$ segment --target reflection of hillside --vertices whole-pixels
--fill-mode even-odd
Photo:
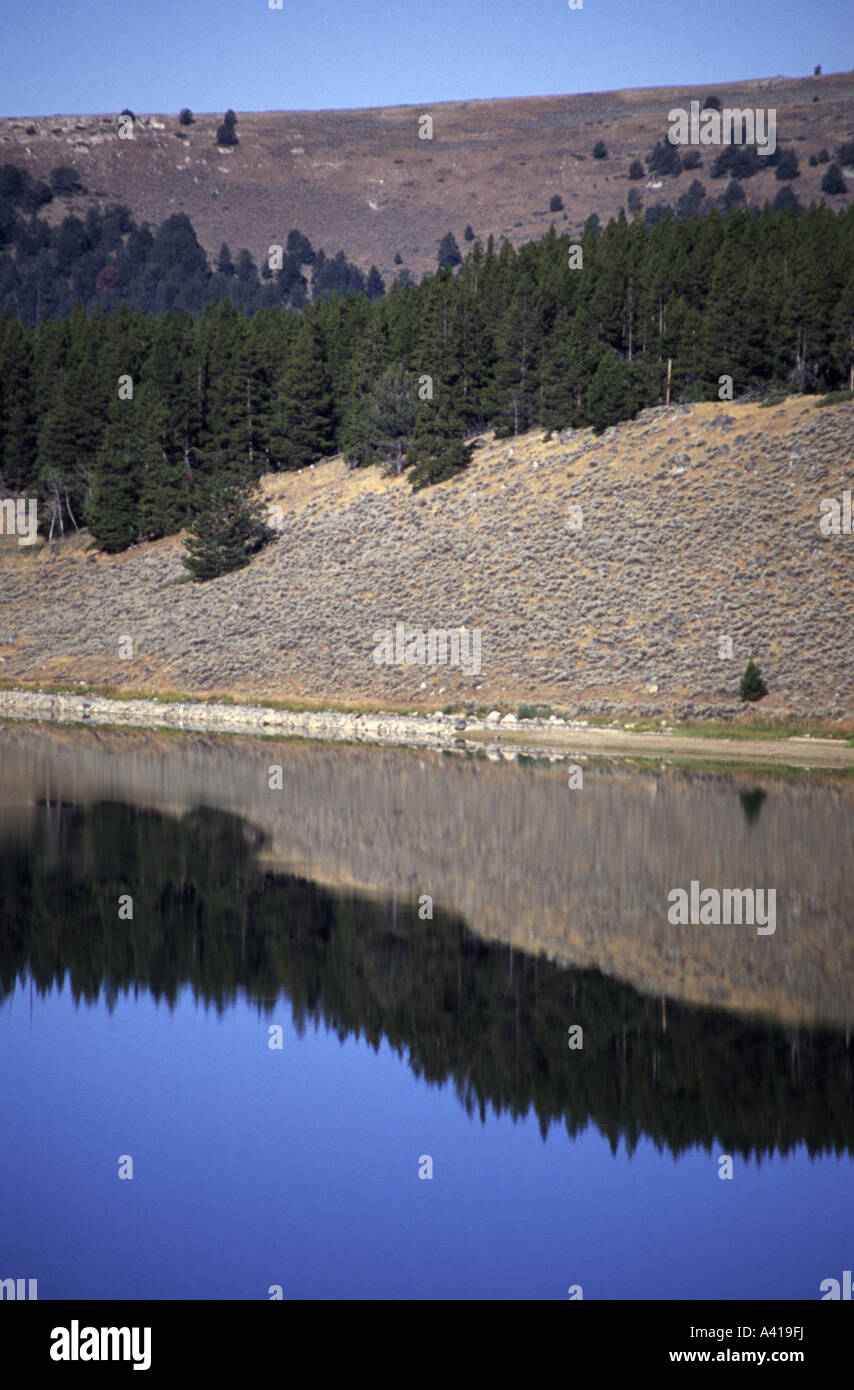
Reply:
[[[806,1143],[812,1152],[854,1148],[851,1059],[846,1033],[787,1029],[720,1012],[647,997],[596,972],[573,970],[474,938],[459,921],[437,912],[432,922],[419,920],[416,907],[331,893],[303,879],[266,873],[255,855],[259,837],[242,820],[212,809],[198,808],[178,821],[116,802],[72,807],[66,803],[38,808],[30,852],[0,843],[0,890],[5,911],[0,947],[0,998],[28,971],[41,991],[68,977],[75,997],[94,1001],[103,990],[109,1008],[119,992],[144,988],[173,1002],[186,982],[203,1001],[222,1009],[244,989],[273,1020],[275,1000],[284,989],[299,1027],[318,1019],[342,1035],[364,1036],[377,1047],[385,1037],[419,1075],[438,1084],[450,1080],[468,1112],[536,1113],[543,1131],[558,1121],[573,1135],[593,1120],[615,1147],[622,1137],[631,1148],[644,1133],[674,1151],[715,1141],[746,1156]],[[569,1051],[566,1031],[572,1023],[583,1027],[583,1050]],[[133,920],[118,920],[117,902],[127,892],[133,897]]]
[[[646,992],[774,1015],[787,1022],[850,1024],[854,1015],[854,915],[850,894],[850,845],[854,787],[756,779],[746,781],[696,774],[588,767],[583,790],[570,790],[560,767],[527,768],[403,750],[317,747],[244,739],[235,741],[119,732],[0,728],[4,799],[26,805],[41,797],[85,800],[106,796],[162,808],[208,804],[243,816],[265,832],[265,863],[328,884],[412,901],[425,892],[479,935],[584,968],[597,968]],[[666,892],[694,879],[708,886],[756,886],[777,889],[777,933],[760,939],[750,928],[671,928],[666,919]],[[283,791],[269,790],[268,768],[283,766]],[[746,817],[741,792],[757,807],[756,790],[767,793],[755,816]]]

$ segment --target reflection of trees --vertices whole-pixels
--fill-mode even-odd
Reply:
[[[421,922],[415,904],[383,904],[328,892],[306,880],[267,873],[252,859],[259,837],[237,818],[202,808],[178,821],[121,804],[43,808],[38,841],[28,857],[0,847],[0,886],[5,918],[0,940],[0,997],[28,970],[41,992],[68,976],[77,1000],[114,1002],[119,992],[141,987],[172,1004],[188,981],[198,998],[222,1010],[243,990],[268,1012],[284,990],[300,1031],[318,1019],[343,1037],[364,1035],[377,1049],[384,1038],[431,1084],[451,1081],[466,1111],[484,1116],[489,1107],[519,1116],[535,1111],[543,1133],[556,1121],[574,1135],[593,1120],[615,1147],[622,1138],[631,1149],[644,1134],[673,1151],[716,1141],[732,1152],[760,1154],[805,1143],[811,1152],[854,1149],[851,1056],[844,1032],[788,1029],[714,1010],[648,997],[595,972],[574,971],[484,942],[443,914]],[[583,1026],[583,1050],[569,1050],[566,1029],[575,1022]],[[118,898],[133,895],[133,921],[118,920]]]
[[[739,798],[746,823],[751,826],[758,818],[767,795],[765,791],[760,788],[755,788],[749,791],[739,792]]]

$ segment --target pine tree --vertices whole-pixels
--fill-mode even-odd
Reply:
[[[235,268],[227,242],[223,242],[215,262],[217,271],[223,275],[231,277],[235,276]]]
[[[12,492],[20,492],[36,482],[36,459],[37,425],[33,401],[33,364],[32,333],[25,330],[17,319],[8,314],[0,324],[0,480]]]
[[[767,688],[762,678],[759,667],[750,659],[740,680],[739,689],[740,699],[744,702],[755,702],[767,695]]]
[[[218,127],[216,141],[217,145],[225,147],[229,147],[236,146],[239,142],[235,128],[237,121],[236,115],[232,109],[225,112],[223,123]]]
[[[96,473],[93,493],[86,510],[85,519],[96,541],[107,553],[117,553],[139,540],[138,504],[142,467],[138,434],[140,420],[136,401],[116,401],[110,406],[110,417],[96,459]]]
[[[368,274],[366,285],[366,294],[372,303],[383,297],[385,293],[385,284],[376,266],[372,265]]]
[[[838,164],[834,162],[828,165],[821,182],[821,191],[832,196],[844,194],[848,189]]]
[[[335,444],[335,415],[330,381],[325,362],[322,337],[316,316],[306,311],[301,317],[273,412],[270,446],[271,453],[282,469],[300,468],[333,451]]]
[[[496,432],[501,435],[511,434],[516,435],[529,429],[538,417],[539,359],[543,339],[542,314],[533,275],[526,271],[519,279],[512,299],[496,331],[495,340],[498,357],[494,369],[492,390],[488,397],[494,419],[497,415]]]
[[[791,148],[785,148],[780,154],[775,172],[775,176],[778,181],[789,181],[799,177],[799,162],[796,152]]]
[[[450,230],[443,237],[440,242],[437,259],[440,269],[457,267],[462,259],[457,242]]]
[[[349,468],[365,466],[376,461],[378,448],[371,415],[374,392],[388,365],[388,337],[385,325],[379,315],[373,314],[366,326],[350,360],[345,388],[340,443]]]
[[[140,539],[151,540],[176,533],[186,524],[190,514],[189,476],[180,450],[174,448],[167,407],[151,388],[143,385],[134,401],[139,473],[139,489],[137,510]]]
[[[272,536],[263,519],[259,489],[245,469],[225,469],[201,490],[194,501],[194,515],[183,562],[194,579],[201,581],[213,579],[245,566],[251,558]]]
[[[417,411],[417,398],[415,386],[402,364],[392,364],[382,373],[369,400],[367,431],[372,448],[389,471],[399,476],[402,471],[404,457],[408,454],[415,427]]]
[[[416,490],[445,480],[464,470],[470,462],[471,450],[463,441],[464,426],[461,414],[451,391],[441,390],[433,402],[421,403],[414,438],[410,453],[415,465],[410,474],[410,482]]]

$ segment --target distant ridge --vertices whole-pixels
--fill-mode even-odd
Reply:
[[[239,146],[221,150],[214,142],[223,113],[195,114],[195,124],[181,127],[176,113],[137,114],[133,140],[118,139],[118,114],[6,118],[0,120],[0,162],[22,163],[35,177],[46,178],[57,164],[74,164],[89,191],[85,197],[58,198],[42,212],[51,223],[95,203],[125,202],[136,218],[157,225],[175,211],[187,212],[210,258],[225,240],[233,252],[245,245],[259,264],[295,225],[330,255],[341,249],[366,272],[374,262],[388,284],[404,265],[416,277],[435,268],[438,239],[451,230],[459,242],[468,224],[480,239],[505,237],[515,245],[539,237],[553,220],[561,231],[575,232],[593,212],[604,222],[625,206],[630,188],[639,188],[648,201],[674,202],[698,176],[710,193],[722,193],[726,180],[708,180],[714,150],[702,149],[703,168],[686,171],[651,195],[627,177],[630,162],[645,155],[666,134],[668,110],[715,92],[726,106],[775,105],[778,145],[794,145],[802,165],[795,188],[803,205],[819,199],[823,166],[809,167],[808,156],[853,138],[854,74],[842,73],[803,78],[773,77],[706,87],[665,87],[542,97],[488,99],[342,111],[238,113]],[[781,187],[771,168],[744,182],[748,204],[771,200]],[[433,140],[419,138],[419,115],[433,118]],[[608,159],[591,158],[596,141],[605,141]],[[562,198],[563,211],[549,212],[552,195]],[[843,206],[851,194],[826,199],[831,207]]]

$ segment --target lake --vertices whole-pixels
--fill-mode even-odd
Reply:
[[[37,1278],[39,1299],[390,1299],[631,1299],[820,1299],[820,1284],[852,1267],[854,1153],[854,910],[851,905],[852,780],[581,761],[582,785],[558,762],[121,731],[0,726],[0,1092],[6,1121],[0,1150],[2,1278]],[[689,887],[775,890],[774,927],[669,922],[668,893]]]

